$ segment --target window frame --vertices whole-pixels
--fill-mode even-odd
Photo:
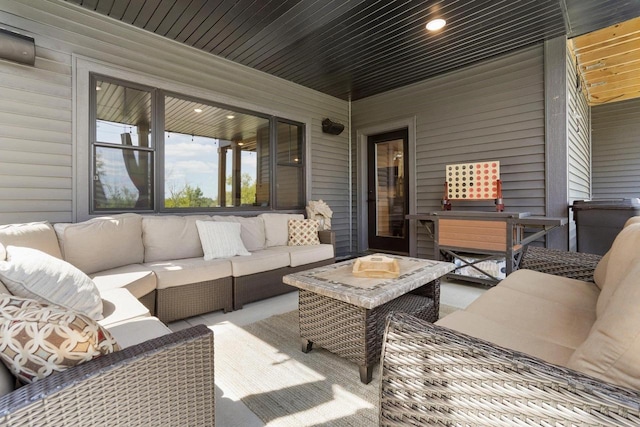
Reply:
[[[113,77],[103,72],[89,71],[88,76],[89,85],[88,90],[89,111],[88,144],[88,211],[89,217],[113,213],[168,214],[197,213],[235,214],[277,211],[303,211],[310,190],[307,185],[307,176],[310,172],[308,161],[309,141],[309,123],[289,118],[279,114],[272,114],[188,94],[180,91],[164,89],[155,85],[143,84],[125,78]],[[189,101],[197,102],[243,114],[248,114],[269,120],[269,206],[243,206],[166,208],[165,203],[165,142],[164,137],[165,129],[165,96],[175,97]],[[153,201],[151,209],[95,209],[95,191],[94,187],[95,165],[95,147],[129,149],[152,152],[151,188]],[[99,80],[121,85],[126,87],[151,92],[151,147],[125,147],[112,143],[101,143],[97,141],[97,103],[96,84]],[[301,181],[298,185],[302,195],[302,207],[279,207],[277,201],[277,151],[278,147],[277,132],[277,123],[284,123],[300,127],[301,143],[300,155]]]

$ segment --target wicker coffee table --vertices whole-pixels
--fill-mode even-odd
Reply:
[[[439,278],[456,268],[452,263],[383,254],[377,254],[397,259],[400,267],[400,276],[392,279],[368,278],[357,278],[351,273],[355,259],[284,276],[283,282],[299,288],[299,307],[300,333],[303,353],[310,352],[314,343],[357,364],[360,370],[360,379],[365,384],[371,382],[373,366],[379,361],[383,331],[387,314],[393,311],[406,312],[430,322],[438,320],[440,288]]]

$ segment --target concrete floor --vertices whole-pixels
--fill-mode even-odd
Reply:
[[[256,322],[274,315],[288,312],[298,308],[298,292],[293,292],[254,303],[246,304],[243,309],[224,314],[222,310],[170,323],[169,326],[174,332],[197,324],[204,324],[208,326],[217,334],[223,333],[231,325],[241,326]],[[237,398],[228,392],[216,386],[216,426],[223,427],[261,427],[265,424]],[[484,292],[487,288],[483,286],[465,282],[442,281],[441,286],[441,303],[463,309]]]

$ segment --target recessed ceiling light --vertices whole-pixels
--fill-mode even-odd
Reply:
[[[195,108],[194,111],[196,113],[201,113],[203,110],[199,108]]]
[[[237,144],[238,146],[242,146],[245,144],[242,142],[238,142]]]
[[[446,25],[446,21],[443,19],[439,18],[429,21],[426,25],[426,29],[430,31],[437,31],[441,29]]]
[[[96,86],[96,91],[98,91],[102,90],[101,86]]]
[[[233,119],[236,117],[233,115],[227,115],[226,118],[229,119]]]

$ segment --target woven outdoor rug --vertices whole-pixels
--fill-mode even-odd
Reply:
[[[301,352],[300,345],[297,310],[241,327],[231,325],[215,335],[215,377],[217,386],[238,398],[268,426],[370,426],[378,424],[378,412],[379,374],[378,369],[374,369],[372,382],[366,385],[360,382],[358,366],[320,348],[315,348],[308,354]],[[455,310],[445,306],[441,310],[442,315]]]

